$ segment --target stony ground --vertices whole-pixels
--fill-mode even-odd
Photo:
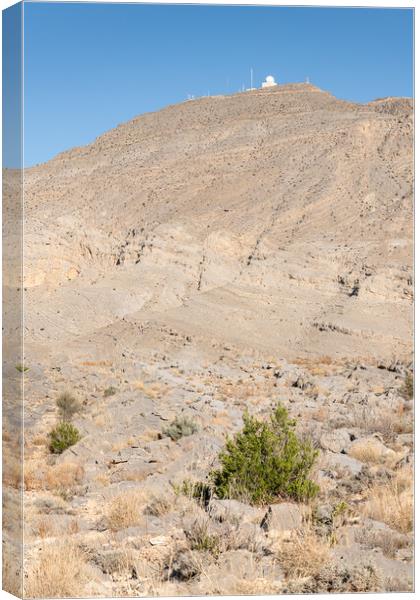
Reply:
[[[412,547],[413,406],[409,383],[412,366],[412,221],[411,102],[392,98],[362,106],[341,101],[311,85],[300,84],[224,97],[199,99],[140,117],[105,134],[88,147],[75,149],[25,174],[26,227],[25,232],[25,367],[6,365],[8,380],[25,386],[25,591],[29,596],[160,595],[372,591],[409,591],[413,584]],[[193,498],[185,482],[205,481],[229,435],[241,430],[244,410],[264,419],[280,401],[296,419],[299,435],[310,438],[320,452],[312,475],[321,488],[318,497],[303,506],[283,498],[270,507],[214,498],[204,506]],[[66,390],[78,398],[82,410],[73,418],[82,440],[58,456],[50,453],[48,434],[58,421],[56,399]],[[5,509],[13,532],[20,472],[12,462],[5,472],[7,486]],[[188,417],[197,431],[174,442],[165,432],[176,417]],[[5,453],[19,445],[12,426],[13,398],[6,407]],[[9,560],[4,573],[12,580],[18,568]],[[9,193],[13,198],[13,180],[9,173]],[[14,285],[12,264],[7,284]]]

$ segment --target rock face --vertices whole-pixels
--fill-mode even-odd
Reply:
[[[289,357],[307,353],[340,356],[362,356],[368,343],[369,353],[384,357],[401,356],[410,351],[412,280],[412,107],[409,100],[395,99],[360,105],[343,101],[309,84],[292,84],[225,97],[202,98],[139,117],[104,134],[88,146],[74,149],[25,172],[26,232],[27,343],[56,344],[132,319],[142,328],[161,322],[186,334],[199,333],[226,342],[252,346],[268,351],[279,348]]]

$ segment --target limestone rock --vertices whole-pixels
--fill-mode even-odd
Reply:
[[[291,503],[282,503],[280,504],[274,504],[269,506],[261,524],[262,529],[266,531],[277,531],[284,532],[297,529],[302,525],[302,514],[299,505]]]
[[[221,521],[228,521],[233,523],[250,522],[255,523],[260,522],[264,515],[264,510],[246,504],[233,499],[212,499],[209,504],[208,509],[209,515],[214,519]]]

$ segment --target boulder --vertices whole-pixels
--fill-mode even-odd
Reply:
[[[254,523],[260,522],[264,515],[264,510],[246,504],[232,499],[212,499],[209,504],[207,509],[210,516],[214,519],[222,522],[227,521],[233,523],[239,523],[243,522]]]
[[[235,549],[245,549],[250,550],[253,552],[259,552],[262,548],[266,540],[265,536],[259,524],[248,522],[245,521],[237,525],[234,531],[234,545]]]
[[[327,452],[324,456],[324,460],[328,467],[335,470],[339,469],[343,469],[349,471],[352,475],[356,475],[360,473],[363,467],[363,463],[360,461],[345,454],[338,454],[331,452]]]
[[[298,529],[302,524],[302,515],[299,505],[291,503],[282,503],[280,504],[270,505],[261,523],[261,528],[266,531],[277,531],[284,532]]]
[[[338,430],[324,433],[320,438],[320,444],[323,449],[328,450],[335,453],[345,453],[350,445],[352,437],[350,433],[345,429],[340,429]]]
[[[256,563],[254,555],[247,550],[231,550],[221,554],[219,558],[217,566],[215,566],[214,573],[218,576],[228,576],[232,575],[240,580],[246,580],[254,577],[256,572]],[[210,574],[211,567],[210,565],[209,572]]]

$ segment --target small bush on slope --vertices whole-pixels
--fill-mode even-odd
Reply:
[[[401,387],[400,392],[403,398],[407,400],[409,400],[413,399],[414,395],[414,380],[412,372],[408,371],[406,374],[403,386]]]
[[[220,453],[221,469],[212,472],[211,477],[216,495],[221,498],[233,498],[246,500],[254,504],[270,503],[281,498],[290,498],[297,501],[308,500],[317,494],[318,486],[308,478],[318,453],[313,447],[311,442],[299,440],[294,430],[296,423],[289,418],[287,410],[279,404],[268,422],[261,421],[245,413],[243,430],[227,441],[226,448]]]
[[[118,391],[118,389],[112,386],[110,386],[104,390],[104,396],[105,398],[108,397],[115,395]]]
[[[80,411],[81,407],[79,402],[71,393],[66,391],[60,394],[56,401],[56,404],[58,408],[61,421],[66,422],[70,422],[75,414]]]
[[[49,447],[51,452],[57,454],[61,454],[65,450],[71,446],[75,444],[81,439],[78,429],[70,423],[66,422],[62,422],[49,433],[50,441]]]
[[[196,423],[187,417],[177,418],[172,421],[172,422],[167,428],[163,430],[163,435],[170,437],[173,441],[177,441],[183,437],[191,435],[198,431],[198,428]]]

